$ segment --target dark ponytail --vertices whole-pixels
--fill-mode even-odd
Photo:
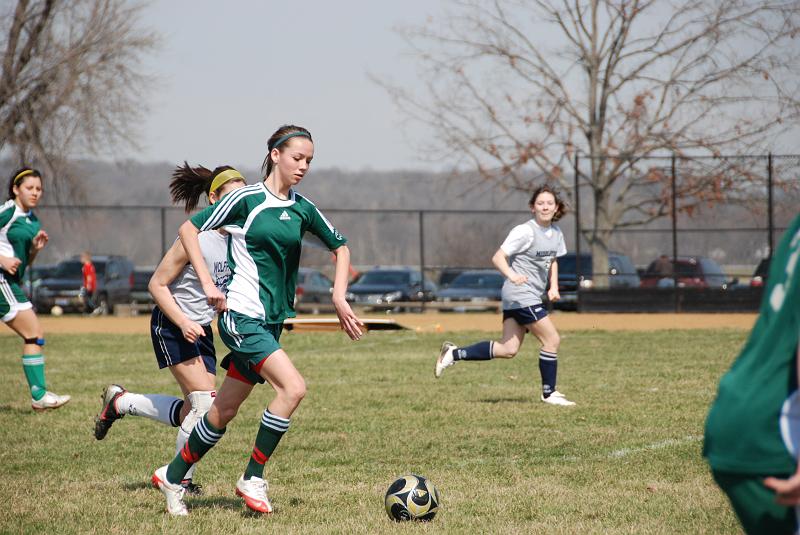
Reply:
[[[234,168],[230,166],[221,166],[216,168],[212,171],[202,166],[192,167],[185,161],[183,166],[179,166],[173,171],[170,186],[171,199],[174,204],[184,203],[185,211],[188,213],[193,211],[197,206],[201,196],[208,196],[214,177],[220,173]]]
[[[284,125],[277,129],[268,140],[266,156],[262,165],[262,171],[265,178],[270,174],[273,166],[273,162],[271,158],[271,151],[275,148],[282,152],[282,147],[285,147],[288,141],[293,137],[303,137],[313,142],[310,132],[304,127],[293,125]]]
[[[39,171],[30,167],[22,167],[13,172],[9,178],[8,189],[8,199],[12,200],[16,198],[13,190],[14,186],[22,183],[29,176],[37,177],[41,180],[42,176]]]

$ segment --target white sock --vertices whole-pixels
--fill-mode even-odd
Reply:
[[[188,440],[191,433],[195,426],[203,417],[210,407],[216,394],[216,391],[193,391],[188,394],[188,399],[192,407],[182,422],[179,429],[176,440],[176,455],[179,454],[181,449]],[[183,479],[192,479],[196,464],[193,464]]]
[[[184,431],[183,426],[179,426],[176,439],[176,455],[178,455],[185,444],[188,440],[190,435],[191,434]],[[184,479],[192,479],[196,464],[193,464],[188,471],[184,477]]]
[[[117,398],[116,405],[116,410],[122,414],[128,414],[134,416],[143,416],[149,418],[167,425],[173,426],[172,418],[173,412],[177,403],[181,403],[184,400],[175,397],[157,394],[139,394],[127,392]]]

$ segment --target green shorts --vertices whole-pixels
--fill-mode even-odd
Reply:
[[[231,352],[220,362],[223,368],[228,369],[231,362],[242,376],[253,383],[265,383],[264,379],[251,368],[273,353],[281,348],[279,340],[283,327],[282,323],[277,324],[269,323],[249,317],[237,312],[228,310],[218,317],[218,327],[221,340]]]
[[[760,534],[768,535],[791,534],[797,532],[798,524],[796,508],[784,506],[777,504],[774,491],[764,486],[763,481],[766,476],[721,472],[712,470],[715,481],[728,497],[737,516],[747,535]],[[781,478],[788,478],[790,474],[774,476]]]
[[[0,272],[0,318],[6,323],[13,320],[19,311],[33,308],[24,292],[17,282],[8,279],[3,272]]]

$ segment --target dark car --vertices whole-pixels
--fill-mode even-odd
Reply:
[[[23,289],[26,295],[33,301],[33,297],[42,280],[52,276],[57,266],[54,264],[35,264],[27,270],[24,276]]]
[[[677,287],[709,288],[728,289],[728,279],[720,265],[710,258],[699,256],[681,256],[676,259],[670,258],[668,260],[672,267],[672,275],[658,268],[659,259],[654,260],[648,267],[642,279],[642,287],[673,287],[677,281]]]
[[[155,268],[149,267],[136,267],[133,272],[133,284],[131,290],[131,303],[136,311],[140,308],[145,309],[151,308],[154,303],[152,296],[148,290],[149,282],[153,275]]]
[[[49,312],[53,306],[58,305],[64,311],[83,311],[83,303],[80,292],[83,280],[82,273],[82,264],[77,256],[71,259],[60,262],[51,277],[42,280],[35,293],[34,305],[38,311]],[[130,304],[132,291],[134,264],[124,256],[112,255],[99,255],[91,257],[97,276],[96,304],[100,311],[107,314],[118,304]]]
[[[565,255],[557,258],[560,301],[554,303],[554,308],[567,309],[575,308],[577,301],[577,288],[588,289],[594,286],[593,278],[592,255],[588,253],[580,253],[580,280],[577,274],[578,263],[576,253],[568,253]],[[609,268],[609,288],[638,288],[642,282],[633,263],[629,257],[623,254],[615,252],[608,252]]]
[[[295,293],[295,307],[301,310],[319,313],[323,305],[331,305],[332,281],[318,270],[300,267],[298,272],[297,283]]]
[[[496,302],[501,300],[502,287],[505,279],[500,273],[494,270],[487,269],[485,270],[476,270],[464,271],[451,281],[447,287],[437,292],[437,300],[448,303],[468,302],[472,304],[479,303],[484,303],[492,301]],[[469,309],[476,310],[474,306],[457,308],[452,310],[461,311]],[[496,308],[496,306],[491,306],[490,308]]]
[[[419,270],[411,268],[391,268],[381,267],[364,272],[355,284],[351,285],[347,294],[348,301],[356,304],[369,306],[373,308],[391,309],[396,307],[392,303],[414,301],[432,301],[435,297],[436,285],[422,276]]]
[[[437,283],[439,288],[441,289],[446,287],[462,273],[467,270],[463,268],[449,268],[444,268],[440,271]]]

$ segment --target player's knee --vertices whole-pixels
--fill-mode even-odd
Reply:
[[[224,427],[235,418],[238,412],[238,406],[221,406],[217,407],[216,403],[208,413],[209,421],[217,427]]]
[[[297,378],[287,383],[282,390],[283,390],[283,394],[287,402],[296,407],[302,401],[306,394],[306,385],[304,380],[300,375]]]

